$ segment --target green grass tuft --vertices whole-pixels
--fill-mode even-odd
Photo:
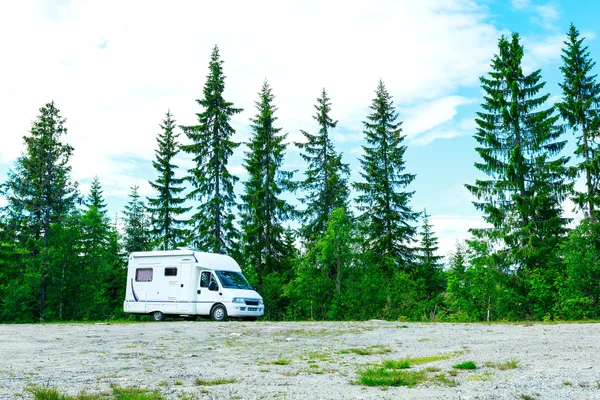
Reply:
[[[478,368],[477,367],[476,364],[472,361],[467,361],[462,363],[451,366],[456,369],[470,370],[474,370]]]
[[[212,386],[225,384],[229,384],[237,382],[237,379],[233,378],[221,378],[210,380],[206,379],[202,379],[198,378],[200,379],[196,379],[194,383],[199,386]]]
[[[519,361],[512,359],[514,360],[510,360],[504,363],[498,364],[498,366],[497,366],[500,370],[504,370],[515,369],[518,367]]]
[[[276,360],[271,363],[271,364],[276,365],[287,365],[291,364],[291,360],[289,359],[285,359],[281,358],[281,359]]]
[[[411,367],[410,363],[408,359],[403,359],[399,360],[385,360],[382,362],[382,366],[387,369],[396,369],[394,370],[403,369],[408,369]]]
[[[403,386],[412,387],[427,380],[427,376],[425,371],[390,370],[383,368],[368,368],[359,371],[359,383],[368,386]]]

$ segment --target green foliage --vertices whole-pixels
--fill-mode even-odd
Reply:
[[[577,228],[571,231],[562,247],[563,260],[566,266],[565,277],[559,280],[559,304],[561,316],[567,319],[600,319],[600,288],[598,284],[600,280],[600,225],[584,220]]]
[[[365,128],[364,133],[367,146],[363,146],[364,155],[360,161],[362,168],[361,175],[363,182],[353,184],[359,193],[357,199],[358,209],[363,212],[362,217],[365,221],[365,244],[373,253],[387,258],[393,261],[392,267],[399,267],[407,271],[413,259],[413,252],[410,244],[414,242],[415,228],[411,224],[416,221],[418,214],[412,211],[409,203],[414,192],[404,191],[415,178],[414,174],[405,173],[405,164],[404,155],[406,147],[403,143],[405,138],[402,134],[401,122],[397,121],[398,114],[394,107],[392,97],[385,88],[384,83],[380,80],[376,92],[376,96],[370,107],[372,112],[363,123]]]
[[[225,87],[225,78],[217,45],[212,52],[207,79],[203,91],[203,98],[195,101],[205,110],[197,115],[198,125],[181,127],[192,144],[181,147],[185,152],[193,156],[194,168],[188,170],[188,180],[194,188],[187,197],[199,201],[191,220],[194,227],[192,245],[204,251],[226,254],[231,252],[239,235],[234,225],[234,216],[231,211],[235,204],[234,186],[238,178],[230,174],[227,168],[228,160],[239,145],[229,139],[235,132],[229,122],[233,115],[240,113],[242,109],[234,108],[232,103],[222,98]]]
[[[150,182],[151,187],[157,192],[157,197],[148,197],[148,211],[151,215],[152,236],[157,248],[161,250],[169,250],[184,245],[190,233],[184,226],[188,221],[180,217],[192,208],[184,206],[185,198],[178,197],[184,189],[182,185],[186,179],[174,177],[178,166],[173,162],[180,150],[177,140],[179,135],[175,132],[175,123],[169,110],[161,126],[162,132],[157,136],[158,148],[155,152],[156,160],[152,162],[158,176],[155,182]]]

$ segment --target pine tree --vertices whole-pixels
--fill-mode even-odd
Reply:
[[[265,81],[259,94],[259,99],[256,103],[257,113],[251,120],[252,139],[248,145],[244,166],[250,178],[244,183],[244,191],[241,208],[244,251],[246,261],[255,271],[258,278],[258,283],[260,287],[268,275],[274,273],[288,273],[284,270],[287,260],[284,223],[293,215],[294,210],[282,197],[284,191],[292,189],[293,185],[291,180],[293,173],[282,169],[286,146],[284,142],[287,135],[278,133],[282,130],[275,126],[277,107],[273,105],[274,96],[268,83]]]
[[[146,251],[150,249],[151,242],[149,222],[145,206],[138,193],[138,186],[133,186],[129,195],[129,202],[125,207],[124,216],[125,214],[124,239],[124,248],[127,253],[139,251]]]
[[[55,105],[53,101],[40,109],[40,113],[32,125],[29,136],[24,137],[26,151],[16,162],[15,169],[8,172],[8,181],[2,186],[8,201],[9,213],[23,223],[25,231],[21,233],[33,240],[36,247],[28,249],[34,258],[39,260],[31,264],[39,278],[39,319],[45,320],[47,293],[47,286],[52,277],[48,275],[50,271],[49,247],[52,231],[52,225],[59,222],[67,216],[74,207],[79,198],[76,184],[71,181],[69,160],[74,148],[60,140],[66,134],[65,119],[61,117]]]
[[[172,162],[180,150],[177,140],[179,135],[174,131],[175,123],[169,110],[161,127],[162,131],[157,138],[158,148],[155,152],[157,159],[152,163],[158,175],[156,182],[150,182],[151,187],[159,194],[156,198],[148,198],[148,210],[151,214],[152,234],[160,250],[168,250],[184,244],[189,234],[184,225],[188,222],[180,217],[192,208],[183,206],[185,199],[177,196],[185,189],[181,186],[186,178],[175,178],[175,172],[178,166]]]
[[[329,216],[333,209],[340,207],[344,207],[348,205],[349,192],[347,180],[349,175],[349,165],[342,162],[342,155],[336,153],[330,138],[331,131],[337,126],[337,122],[330,118],[331,104],[324,88],[315,106],[316,113],[313,117],[319,125],[319,130],[317,134],[312,134],[305,131],[301,131],[306,139],[306,143],[295,143],[302,151],[301,155],[307,163],[306,175],[300,186],[308,194],[301,201],[307,206],[302,215],[302,234],[308,242],[312,242],[321,236],[325,230]]]
[[[440,275],[442,271],[442,263],[441,265],[442,256],[437,255],[437,251],[439,250],[437,238],[432,230],[432,226],[429,222],[429,217],[425,209],[422,216],[423,222],[420,234],[421,238],[420,245],[417,249],[414,278],[417,282],[421,282],[425,289],[426,295],[430,296],[443,290],[443,280]]]
[[[87,198],[87,203],[88,207],[95,207],[98,212],[103,216],[105,216],[107,211],[106,210],[106,204],[103,197],[103,193],[99,179],[96,174],[93,179],[91,186],[90,192]]]
[[[585,176],[586,192],[576,192],[574,202],[584,210],[592,222],[596,221],[597,207],[600,203],[600,153],[596,139],[600,124],[598,112],[598,106],[600,102],[600,86],[591,72],[596,63],[591,60],[587,46],[583,45],[584,38],[579,38],[579,31],[571,24],[562,54],[563,65],[561,69],[564,78],[560,86],[563,91],[563,100],[556,105],[577,139],[577,146],[575,154],[582,159],[576,167],[578,173]]]
[[[243,110],[233,107],[233,103],[225,101],[223,94],[225,86],[225,78],[222,67],[223,62],[219,56],[219,49],[215,45],[209,65],[209,74],[203,90],[204,97],[196,102],[205,109],[202,113],[197,114],[198,125],[181,127],[192,143],[181,148],[192,156],[196,166],[190,170],[188,179],[194,189],[189,193],[189,198],[198,200],[200,204],[196,207],[196,212],[191,219],[194,229],[194,245],[203,250],[218,253],[229,253],[239,235],[234,225],[234,216],[232,212],[235,202],[234,185],[238,178],[230,174],[227,168],[228,159],[240,144],[229,140],[235,131],[229,123],[232,116]]]
[[[384,83],[380,80],[376,92],[376,96],[370,108],[372,112],[363,123],[365,127],[364,134],[368,145],[363,147],[365,153],[361,160],[363,182],[353,184],[359,193],[357,200],[359,210],[363,212],[361,219],[365,220],[367,246],[376,254],[390,258],[396,266],[406,269],[413,260],[413,253],[411,245],[414,241],[415,227],[411,224],[416,221],[419,213],[413,212],[409,204],[414,192],[404,191],[415,178],[415,175],[406,173],[404,155],[407,147],[403,143],[405,138],[402,134],[401,125],[390,94],[386,90]]]

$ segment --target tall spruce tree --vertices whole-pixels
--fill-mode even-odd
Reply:
[[[133,186],[129,195],[129,202],[125,205],[124,216],[124,250],[129,253],[139,251],[145,251],[150,250],[151,242],[149,220],[144,202],[140,198],[138,191],[139,187]]]
[[[260,285],[268,274],[276,272],[288,272],[282,270],[286,263],[287,250],[285,245],[284,224],[293,215],[294,208],[281,197],[286,190],[293,190],[292,176],[293,172],[282,170],[286,146],[284,142],[287,134],[280,134],[281,128],[275,127],[277,107],[273,104],[274,96],[270,87],[265,80],[259,95],[259,101],[255,102],[257,113],[251,120],[252,135],[244,163],[249,176],[248,180],[244,183],[244,193],[242,197],[242,220],[241,225],[243,233],[244,252],[247,262],[255,269]]]
[[[319,133],[313,134],[301,130],[307,142],[295,144],[302,150],[301,156],[308,163],[304,178],[300,186],[307,194],[301,201],[306,204],[306,208],[302,213],[303,225],[301,229],[303,237],[309,242],[313,242],[325,232],[328,219],[333,209],[347,206],[349,195],[348,183],[349,165],[342,162],[342,154],[337,154],[330,138],[331,132],[337,125],[337,121],[330,118],[331,104],[324,88],[315,106],[316,114],[313,118],[319,125]]]
[[[402,133],[401,121],[397,121],[398,114],[394,107],[392,97],[385,88],[384,83],[380,80],[376,92],[376,96],[370,108],[372,112],[363,123],[365,127],[364,133],[367,144],[363,149],[365,154],[360,161],[362,168],[361,175],[364,181],[353,184],[360,194],[357,198],[358,209],[363,212],[362,218],[365,223],[366,245],[377,255],[387,257],[398,267],[407,269],[413,261],[413,249],[410,245],[414,242],[415,228],[413,224],[420,213],[413,212],[409,204],[414,192],[406,191],[407,186],[416,178],[414,174],[405,173],[405,164],[404,155],[407,147],[403,144],[405,137]]]
[[[491,242],[497,250],[490,261],[490,265],[501,265],[521,273],[525,284],[524,295],[529,295],[534,313],[547,312],[555,292],[553,286],[556,279],[557,247],[564,233],[567,221],[562,215],[561,203],[566,197],[571,187],[565,180],[567,158],[558,155],[567,142],[558,140],[562,130],[556,125],[558,116],[554,114],[554,108],[542,108],[550,95],[539,95],[545,84],[541,79],[540,69],[526,76],[520,67],[524,51],[515,32],[510,40],[503,36],[499,41],[499,53],[493,58],[489,75],[480,79],[485,95],[481,111],[476,114],[477,132],[474,136],[479,145],[476,149],[482,160],[474,165],[488,176],[489,180],[477,180],[474,185],[465,185],[478,200],[473,205],[484,214],[484,218],[492,227],[472,231],[477,239]]]
[[[559,111],[577,138],[576,156],[582,159],[576,166],[577,172],[585,176],[586,192],[575,192],[574,202],[583,209],[592,222],[597,222],[597,209],[600,204],[600,151],[596,140],[600,126],[598,110],[600,102],[600,86],[596,80],[596,75],[591,72],[595,65],[590,56],[587,46],[583,45],[584,38],[579,38],[579,32],[572,23],[562,53],[563,66],[560,68],[563,74],[563,81],[560,85],[563,92],[562,101],[557,104]]]
[[[443,291],[443,280],[441,276],[442,268],[442,262],[443,257],[437,254],[439,249],[438,244],[438,240],[433,231],[432,226],[429,221],[429,216],[425,209],[422,215],[423,221],[420,233],[421,240],[417,250],[415,265],[414,276],[415,280],[424,287],[426,295],[430,296]]]
[[[77,186],[70,178],[71,169],[69,160],[74,148],[62,142],[62,136],[66,134],[65,120],[60,114],[54,103],[54,101],[42,107],[38,116],[32,124],[30,135],[24,137],[26,151],[16,162],[15,169],[8,172],[8,181],[2,187],[8,201],[9,214],[21,221],[24,229],[22,233],[29,237],[34,245],[27,250],[35,261],[30,264],[35,271],[31,271],[36,277],[39,296],[39,318],[44,321],[46,312],[47,286],[53,277],[49,276],[50,268],[50,237],[52,233],[52,225],[61,221],[72,211],[79,198]]]
[[[180,216],[192,208],[183,206],[186,199],[178,196],[184,189],[182,185],[186,178],[175,178],[175,172],[178,167],[173,161],[180,149],[177,139],[179,135],[175,131],[175,123],[169,110],[161,127],[162,131],[157,138],[158,148],[155,152],[156,158],[153,164],[158,176],[155,182],[150,182],[151,187],[158,193],[158,197],[148,198],[148,210],[151,215],[152,234],[157,247],[162,250],[168,250],[184,244],[190,234],[184,225],[188,222]]]
[[[235,227],[232,209],[235,205],[234,185],[238,178],[230,174],[227,168],[228,159],[239,145],[229,139],[235,132],[229,122],[233,115],[240,113],[242,109],[233,107],[233,103],[226,101],[223,97],[225,78],[218,49],[215,45],[209,65],[209,71],[203,92],[204,98],[195,101],[205,109],[202,113],[197,113],[198,125],[181,127],[192,143],[181,148],[192,156],[196,166],[190,170],[188,179],[193,188],[188,197],[196,200],[200,203],[191,219],[193,226],[194,245],[202,250],[218,253],[229,253],[239,235]]]

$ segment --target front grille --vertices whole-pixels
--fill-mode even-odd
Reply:
[[[259,305],[259,302],[255,300],[246,300],[246,304],[248,305],[257,306]]]
[[[257,308],[253,308],[249,307],[248,310],[250,312],[254,311],[258,311],[258,309]]]

